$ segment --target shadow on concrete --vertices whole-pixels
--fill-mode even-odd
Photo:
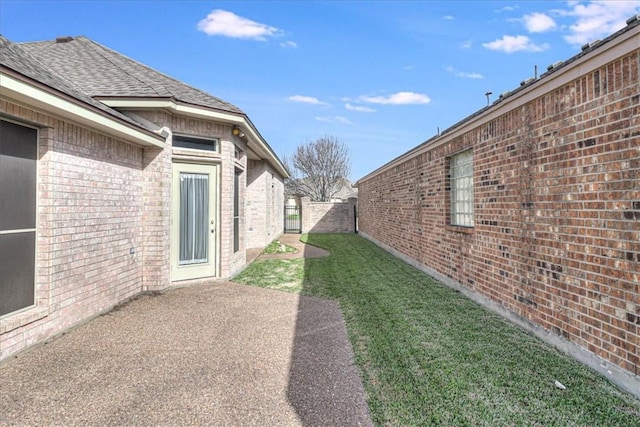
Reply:
[[[351,346],[342,313],[337,302],[321,298],[301,295],[299,300],[291,359],[287,396],[290,404],[296,412],[303,425],[314,426],[335,426],[372,425],[362,383],[355,365]],[[305,265],[316,260],[312,259],[327,254],[325,250],[308,245],[295,245],[302,250]],[[314,279],[305,268],[303,285]],[[284,240],[290,244],[292,239],[299,239],[301,235],[287,235]]]
[[[63,336],[0,363],[0,425],[199,425],[338,426],[371,425],[366,399],[353,356],[340,308],[335,301],[225,282],[173,289],[163,294],[143,295],[68,332]],[[307,246],[301,256],[327,255],[318,248]],[[319,261],[306,257],[304,263]],[[305,275],[305,284],[314,279]]]

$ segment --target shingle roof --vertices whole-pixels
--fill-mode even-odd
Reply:
[[[95,97],[121,97],[170,98],[187,103],[237,114],[245,114],[238,107],[175,79],[82,36],[61,38],[53,41],[21,43],[20,46],[35,55],[50,68],[69,79],[88,95]]]
[[[124,115],[117,111],[83,93],[80,89],[44,64],[36,57],[24,49],[22,45],[14,43],[0,35],[0,65],[12,70],[30,79],[45,85],[52,89],[67,95],[93,107],[97,108],[110,115],[118,118],[136,126],[140,128],[140,125]]]

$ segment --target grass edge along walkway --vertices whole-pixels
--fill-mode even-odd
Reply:
[[[302,237],[306,242],[330,251],[332,255],[324,258],[288,260],[257,260],[234,279],[235,282],[335,299],[340,303],[358,367],[363,381],[372,418],[376,425],[561,426],[640,426],[640,402],[595,372],[535,337],[374,245],[360,236],[348,234],[310,234]],[[567,390],[556,388],[555,380],[565,385]]]

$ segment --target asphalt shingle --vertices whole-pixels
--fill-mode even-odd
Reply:
[[[42,62],[37,56],[24,49],[23,45],[14,43],[0,35],[0,65],[1,65],[30,79],[45,85],[54,90],[62,93],[120,119],[139,127],[140,125],[119,112],[92,98],[85,93],[76,85],[58,73],[58,72]]]
[[[238,107],[164,74],[83,36],[62,38],[52,41],[21,43],[22,47],[37,57],[57,73],[65,76],[91,97],[136,97],[169,98],[195,105],[237,114],[245,114]]]

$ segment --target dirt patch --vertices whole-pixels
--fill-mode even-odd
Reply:
[[[318,247],[306,244],[300,241],[300,234],[285,234],[278,240],[284,244],[290,246],[296,249],[296,252],[290,252],[270,254],[260,254],[257,259],[288,259],[311,258],[316,258],[330,255],[330,252]]]

